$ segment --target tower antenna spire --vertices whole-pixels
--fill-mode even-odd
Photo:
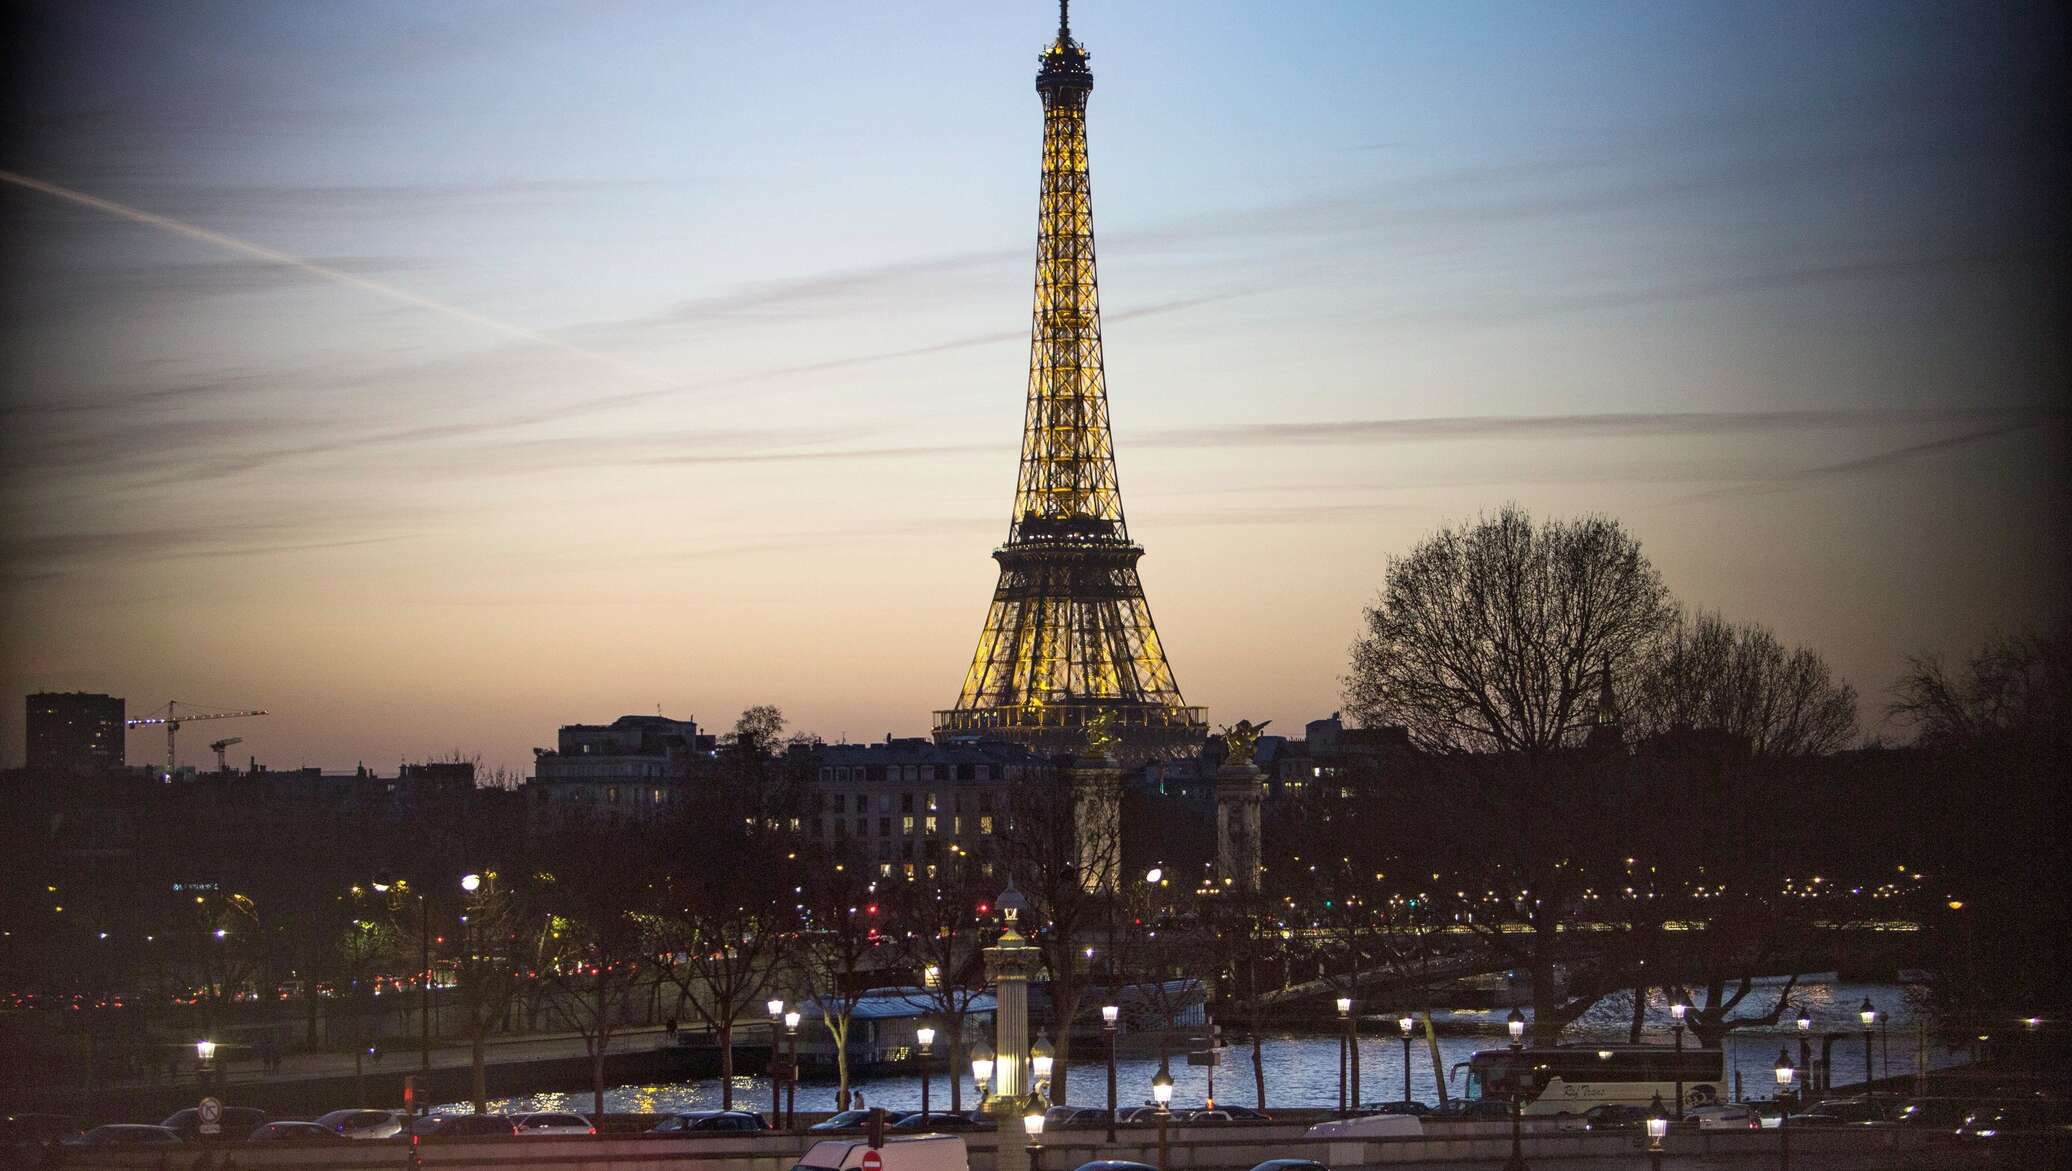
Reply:
[[[1060,0],[1060,19],[1059,36],[1061,41],[1069,40],[1069,0]]]

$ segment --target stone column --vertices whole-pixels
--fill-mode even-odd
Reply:
[[[1248,760],[1226,760],[1216,773],[1215,790],[1217,805],[1217,878],[1228,888],[1254,894],[1259,890],[1261,874],[1261,806],[1263,798],[1263,773]]]
[[[994,946],[985,949],[986,968],[996,996],[994,1089],[991,1104],[997,1135],[995,1171],[1028,1171],[1027,1141],[1022,1122],[1022,1105],[1031,1091],[1028,1060],[1028,983],[1038,964],[1040,952],[1019,933],[1020,917],[1028,909],[1027,899],[1010,883],[995,902],[1005,921],[1005,932]]]
[[[1077,869],[1082,887],[1088,893],[1112,895],[1119,889],[1122,849],[1120,812],[1123,768],[1110,754],[1092,754],[1061,759],[1060,765],[1072,799]]]

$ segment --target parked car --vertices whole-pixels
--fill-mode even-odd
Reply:
[[[1085,1106],[1051,1106],[1045,1112],[1045,1131],[1057,1129],[1085,1129],[1104,1128],[1108,1123],[1108,1114],[1104,1108]]]
[[[61,1115],[24,1113],[0,1116],[0,1161],[9,1165],[32,1166],[46,1158],[54,1147],[77,1140],[84,1132],[83,1123],[76,1118]]]
[[[1433,1107],[1427,1103],[1415,1100],[1393,1101],[1371,1104],[1362,1108],[1362,1113],[1381,1114],[1404,1114],[1422,1116],[1432,1112]]]
[[[1591,1107],[1583,1113],[1583,1128],[1588,1131],[1619,1132],[1642,1131],[1650,1111],[1646,1108],[1628,1104],[1607,1103]]]
[[[1436,1120],[1504,1121],[1510,1120],[1510,1108],[1507,1102],[1486,1098],[1463,1099],[1455,1098],[1426,1113],[1423,1117]]]
[[[1773,1129],[1781,1125],[1787,1111],[1787,1104],[1773,1099],[1746,1103],[1756,1113],[1761,1127]]]
[[[230,1137],[249,1133],[270,1119],[266,1111],[251,1107],[223,1106],[216,1135]],[[200,1136],[200,1113],[198,1108],[190,1107],[178,1111],[158,1124],[174,1131],[184,1140],[192,1141]]]
[[[349,1140],[335,1131],[313,1122],[276,1120],[264,1123],[253,1129],[247,1136],[248,1141],[267,1142],[343,1143]]]
[[[969,1171],[969,1158],[964,1139],[955,1135],[909,1134],[888,1137],[884,1145],[874,1151],[863,1140],[825,1139],[813,1144],[791,1171],[859,1171],[867,1157],[874,1155],[884,1171]]]
[[[1151,1124],[1156,1122],[1159,1112],[1155,1106],[1141,1106],[1132,1108],[1121,1108],[1118,1113],[1118,1122],[1125,1124]],[[1180,1112],[1174,1111],[1169,1116],[1169,1120],[1180,1118]]]
[[[107,1124],[87,1130],[77,1141],[80,1146],[120,1146],[177,1144],[182,1141],[177,1133],[163,1126],[138,1124]]]
[[[1255,1108],[1224,1104],[1216,1108],[1227,1115],[1233,1120],[1240,1121],[1254,1121],[1261,1122],[1272,1121],[1271,1115],[1264,1111]]]
[[[1256,1164],[1250,1171],[1331,1171],[1326,1165],[1314,1160],[1294,1158],[1275,1158]]]
[[[405,1117],[399,1112],[385,1110],[345,1109],[326,1113],[313,1121],[350,1139],[365,1140],[392,1138],[403,1133],[406,1123]]]
[[[422,1116],[410,1124],[410,1133],[422,1137],[454,1138],[459,1137],[500,1137],[515,1136],[519,1131],[512,1116],[499,1113],[439,1113]]]
[[[990,1118],[968,1114],[934,1111],[924,1114],[918,1111],[906,1115],[889,1124],[889,1128],[902,1131],[964,1131],[990,1129],[994,1124]]]
[[[1926,1127],[1933,1129],[1953,1130],[1962,1125],[1977,1104],[1962,1099],[1942,1098],[1918,1098],[1906,1101],[1893,1116],[1892,1121],[1903,1126]]]
[[[578,1114],[563,1112],[533,1112],[514,1116],[513,1121],[521,1135],[593,1135],[598,1132],[588,1118]]]
[[[1697,1123],[1697,1128],[1702,1131],[1760,1129],[1761,1123],[1759,1115],[1745,1103],[1728,1103],[1696,1107],[1686,1111],[1685,1119]]]
[[[1312,1139],[1328,1138],[1347,1141],[1389,1137],[1415,1137],[1424,1134],[1423,1120],[1420,1116],[1372,1114],[1328,1121],[1309,1127],[1303,1136]]]
[[[1852,1098],[1822,1100],[1809,1113],[1821,1115],[1847,1123],[1863,1123],[1882,1122],[1887,1120],[1887,1104],[1860,1096]]]
[[[2036,1138],[2053,1135],[2063,1138],[2072,1137],[2072,1117],[2063,1101],[2019,1100],[1981,1105],[1970,1112],[1955,1131],[1956,1136],[1964,1140],[2004,1142],[2013,1139]]]
[[[862,1129],[867,1125],[872,1111],[867,1109],[841,1111],[818,1123],[806,1128],[806,1133],[828,1133]]]
[[[1158,1169],[1144,1163],[1124,1160],[1097,1160],[1087,1162],[1078,1166],[1074,1171],[1158,1171]]]
[[[669,1116],[652,1128],[650,1133],[701,1133],[765,1131],[769,1128],[760,1114],[751,1111],[735,1110],[704,1110],[675,1113]]]

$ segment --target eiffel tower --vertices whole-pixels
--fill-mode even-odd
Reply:
[[[1128,535],[1115,464],[1104,374],[1084,113],[1092,85],[1087,52],[1069,33],[1069,0],[1062,0],[1058,36],[1040,55],[1036,87],[1045,110],[1031,357],[1018,485],[1007,542],[993,552],[1001,574],[956,707],[935,712],[937,741],[974,737],[1020,742],[1042,752],[1086,752],[1090,733],[1126,762],[1198,750],[1205,733],[1201,708],[1186,706],[1157,635],[1135,566],[1144,552]]]

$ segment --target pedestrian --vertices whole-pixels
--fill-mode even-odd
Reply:
[[[866,1108],[865,1099],[863,1091],[860,1088],[852,1092],[853,1108],[861,1110]]]
[[[676,1017],[672,1015],[667,1018],[665,1022],[665,1036],[672,1042],[676,1039],[678,1032],[678,1022]]]

